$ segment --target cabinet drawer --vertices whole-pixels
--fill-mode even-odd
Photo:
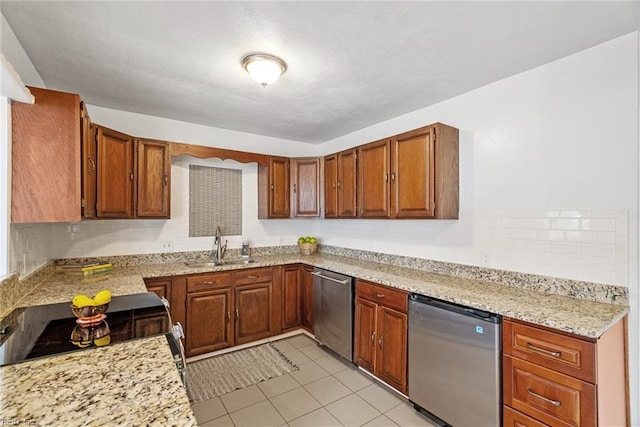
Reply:
[[[503,427],[550,427],[546,424],[542,423],[507,406],[503,406]]]
[[[596,384],[595,368],[596,362],[595,343],[579,339],[514,322],[506,320],[503,326],[503,345],[505,353],[572,376]]]
[[[187,291],[192,292],[210,289],[223,286],[231,286],[231,273],[213,273],[211,274],[195,275],[187,277]]]
[[[557,426],[596,426],[596,390],[594,385],[519,359],[503,356],[504,404],[547,424]]]
[[[408,293],[403,291],[394,289],[384,286],[375,284],[360,280],[357,280],[356,287],[356,296],[361,297],[380,304],[406,312],[407,310],[407,305]]]
[[[237,285],[246,284],[268,282],[272,280],[272,270],[271,266],[266,268],[260,268],[243,270],[235,272],[235,282]]]

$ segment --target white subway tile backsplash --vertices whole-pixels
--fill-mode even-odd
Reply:
[[[503,218],[501,221],[501,227],[504,228],[524,228],[524,219],[522,218]]]
[[[551,220],[551,228],[558,230],[580,230],[580,219],[570,218],[555,218]]]
[[[614,245],[585,244],[581,244],[581,255],[586,256],[601,258],[615,258],[616,253]]]
[[[561,241],[565,241],[565,232],[560,230],[536,230],[536,237],[538,240]]]
[[[559,242],[551,242],[551,252],[557,254],[580,255],[580,245],[575,243]]]
[[[615,216],[613,219],[595,218],[589,218],[581,220],[581,230],[602,231],[611,231],[615,232],[616,226],[616,221]]]
[[[525,228],[536,229],[546,229],[550,228],[551,222],[551,220],[547,218],[526,218],[524,221],[524,226]]]
[[[589,231],[565,231],[565,237],[567,241],[572,242],[589,243],[593,243],[597,242],[598,237],[597,232]]]

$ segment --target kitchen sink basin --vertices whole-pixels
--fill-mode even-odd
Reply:
[[[215,262],[215,261],[199,263],[185,263],[187,266],[195,268],[204,268],[220,266],[231,265],[236,265],[251,264],[257,261],[254,259],[236,259],[234,260],[224,260]]]

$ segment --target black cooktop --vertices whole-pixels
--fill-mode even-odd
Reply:
[[[81,325],[76,322],[77,318],[71,313],[70,303],[63,303],[17,308],[0,322],[0,367],[42,357],[83,350],[149,336],[167,334],[170,330],[170,319],[166,308],[159,297],[154,293],[148,293],[113,297],[106,312],[106,317],[88,325]]]

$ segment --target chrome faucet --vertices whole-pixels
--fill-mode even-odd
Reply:
[[[212,255],[214,256],[214,262],[218,263],[222,262],[224,256],[227,248],[228,241],[225,240],[224,246],[221,243],[221,230],[219,226],[216,229],[215,239],[214,240],[215,250]]]

